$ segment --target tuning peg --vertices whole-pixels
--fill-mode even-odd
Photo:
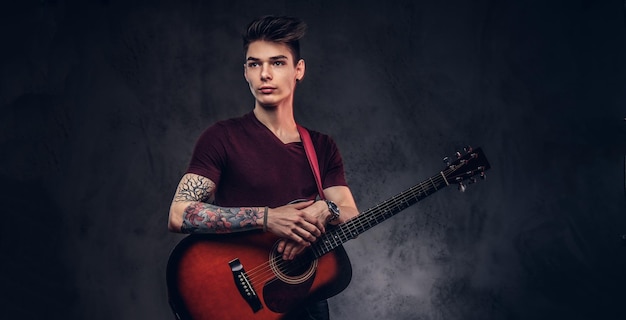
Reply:
[[[461,153],[457,151],[455,154],[457,157],[457,158],[461,158],[462,157]]]
[[[459,191],[461,192],[465,192],[466,188],[466,186],[461,182],[460,181],[458,188]]]
[[[466,153],[470,153],[474,150],[473,149],[472,147],[468,145],[468,146],[465,147],[464,150]]]
[[[486,180],[486,175],[484,171],[481,171],[480,176],[482,180]]]
[[[475,177],[471,177],[470,179],[469,177],[469,184],[472,184],[477,183],[477,179]]]
[[[450,161],[449,157],[444,157],[443,160],[444,163],[449,166],[450,165]]]

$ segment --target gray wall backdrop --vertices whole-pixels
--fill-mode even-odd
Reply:
[[[351,286],[330,301],[333,319],[625,319],[626,279],[626,207],[624,161],[626,150],[626,30],[623,1],[508,0],[388,1],[120,1],[5,1],[0,7],[0,205],[2,216],[0,264],[2,317],[28,319],[172,319],[166,300],[165,268],[169,253],[182,236],[166,232],[168,207],[176,185],[186,167],[196,136],[214,121],[243,114],[254,106],[243,76],[240,31],[254,17],[267,13],[297,15],[309,23],[309,32],[302,45],[308,73],[297,93],[296,116],[302,124],[333,135],[342,151],[350,184],[361,209],[367,208],[440,171],[441,159],[468,144],[483,147],[492,165],[488,180],[461,194],[449,187],[345,245],[355,268]]]

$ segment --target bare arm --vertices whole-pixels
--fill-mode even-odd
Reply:
[[[265,219],[267,230],[283,238],[289,239],[303,246],[307,246],[322,234],[324,226],[316,217],[312,216],[303,210],[311,205],[312,201],[272,208],[258,207],[246,207],[226,208],[207,203],[213,196],[216,186],[210,179],[196,174],[185,174],[179,183],[170,208],[168,227],[171,232],[192,233],[225,233],[245,231],[256,229],[263,229]],[[264,218],[267,211],[268,218]]]
[[[345,186],[334,186],[323,190],[325,196],[328,200],[332,201],[339,207],[340,211],[340,217],[330,223],[334,225],[342,223],[354,217],[359,213],[354,199],[350,189]]]
[[[259,207],[226,208],[213,205],[208,203],[213,195],[215,188],[215,184],[208,178],[194,174],[185,174],[179,183],[170,208],[168,228],[171,232],[192,233],[224,233],[244,231],[262,228],[265,208]]]

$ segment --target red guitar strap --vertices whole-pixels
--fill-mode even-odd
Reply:
[[[315,150],[309,133],[307,129],[297,124],[297,128],[299,132],[305,151],[308,161],[315,177],[319,195],[321,199],[325,199],[321,182],[319,167]]]

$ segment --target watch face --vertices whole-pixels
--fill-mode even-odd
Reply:
[[[334,220],[338,218],[340,214],[338,206],[333,202],[331,201],[327,201],[328,206],[331,214],[330,221]]]
[[[332,213],[336,213],[338,210],[338,209],[337,205],[333,202],[331,201],[327,201],[327,202],[329,209]]]

